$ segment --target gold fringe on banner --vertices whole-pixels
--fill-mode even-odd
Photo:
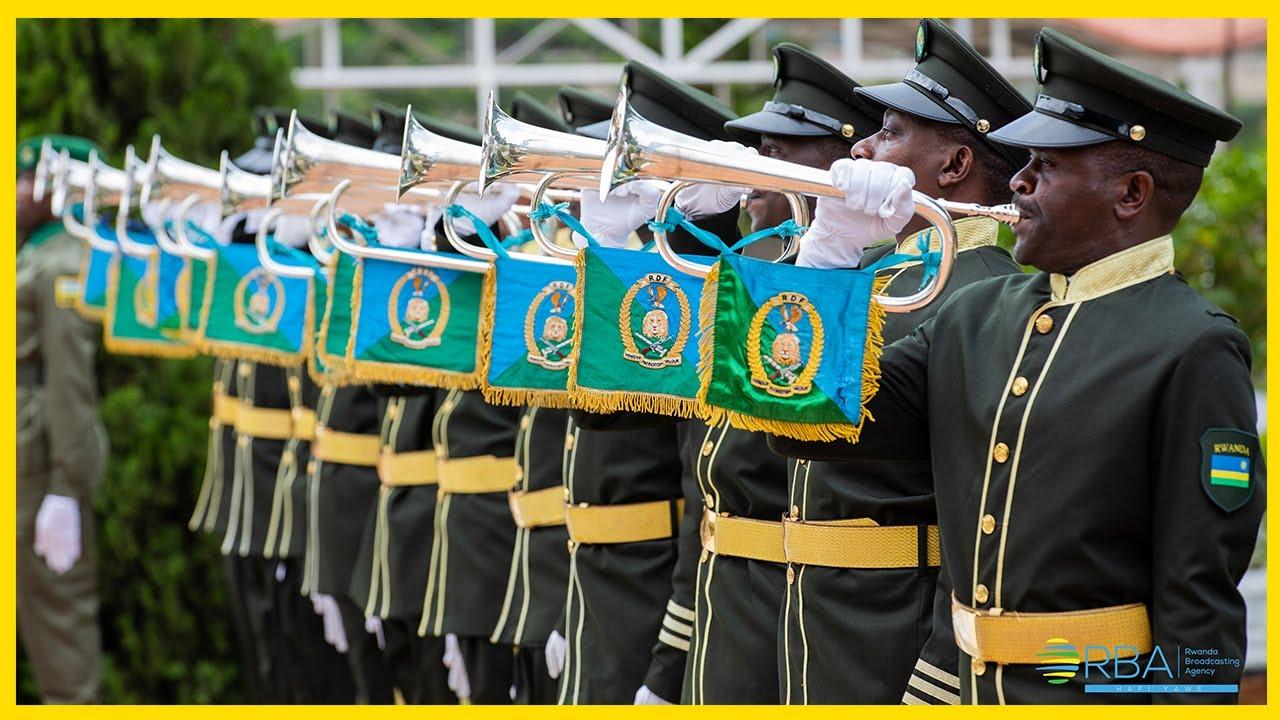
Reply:
[[[187,258],[186,261],[189,265],[189,273],[194,274],[195,263],[204,263],[206,270],[205,283],[201,305],[196,327],[191,327],[187,324],[190,316],[189,312],[180,317],[180,334],[186,341],[197,347],[199,343],[204,337],[207,319],[207,308],[212,304],[213,288],[213,283],[216,273],[216,255],[213,259],[206,261],[194,258]]]
[[[699,380],[698,403],[698,417],[709,422],[716,409],[706,404],[706,396],[710,385],[714,361],[715,318],[721,262],[717,261],[711,268],[705,277],[699,310],[699,322],[701,335],[698,340],[699,354],[699,362],[697,372]],[[719,423],[709,423],[715,425]]]
[[[315,340],[315,352],[325,367],[323,372],[312,362],[308,362],[308,369],[314,381],[320,385],[327,384],[337,386],[351,384],[345,356],[332,355],[326,351],[331,315],[333,310],[336,291],[336,271],[339,260],[339,251],[335,250],[331,257],[327,270],[330,290],[326,299],[325,309],[321,321],[319,333]],[[358,274],[362,265],[358,258],[353,258]]]
[[[120,338],[113,335],[112,330],[116,315],[118,286],[120,270],[120,257],[117,253],[107,268],[108,278],[106,293],[106,305],[103,326],[103,338],[105,349],[114,354],[119,354],[170,359],[190,359],[197,355],[197,349],[184,343],[161,340],[148,340],[136,338]]]
[[[475,348],[475,369],[467,372],[454,371],[415,365],[355,359],[354,348],[359,328],[359,315],[363,286],[363,263],[357,265],[352,285],[351,305],[352,321],[345,354],[342,379],[348,383],[354,381],[402,384],[464,390],[475,390],[481,387],[482,376],[480,370],[484,345],[478,336]],[[488,281],[482,287],[480,320],[477,327],[483,327],[485,306],[492,303]],[[328,358],[322,358],[328,364]]]
[[[886,315],[884,308],[875,298],[887,287],[891,278],[882,276],[874,281],[868,312],[868,324],[865,336],[861,388],[860,415],[857,423],[808,423],[765,419],[706,403],[706,397],[710,382],[710,357],[707,352],[702,355],[707,372],[703,376],[701,364],[699,376],[703,378],[699,393],[701,419],[713,426],[726,422],[732,427],[747,431],[768,433],[808,442],[829,442],[840,441],[857,442],[865,422],[874,419],[866,406],[878,392],[881,378],[880,359],[883,348],[883,325]],[[704,322],[704,334],[713,326]],[[718,265],[713,271],[718,282]],[[708,287],[712,282],[712,275],[707,276]],[[704,301],[709,292],[704,289]],[[703,313],[708,308],[704,302]],[[714,302],[711,307],[714,314]]]

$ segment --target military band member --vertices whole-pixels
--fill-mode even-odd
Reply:
[[[1015,226],[1017,259],[1043,272],[997,278],[961,289],[922,327],[884,350],[880,391],[869,407],[876,420],[847,451],[871,462],[932,458],[955,640],[961,651],[959,696],[968,703],[1232,702],[1241,670],[1229,664],[1215,666],[1212,676],[1180,677],[1187,648],[1228,660],[1244,655],[1245,607],[1236,586],[1249,562],[1265,502],[1265,470],[1258,440],[1248,340],[1231,317],[1192,291],[1174,269],[1171,230],[1193,200],[1216,143],[1234,138],[1242,123],[1165,82],[1046,28],[1037,38],[1035,72],[1042,86],[1033,111],[992,133],[992,140],[1031,150],[1031,160],[1010,180],[1021,219]],[[1126,694],[1115,683],[1222,685],[1211,693]],[[863,211],[885,200],[874,194],[848,204]]]
[[[37,158],[44,140],[82,162],[95,148],[86,139],[64,136],[41,136],[18,145],[16,274],[17,444],[17,627],[23,648],[30,659],[41,698],[46,703],[92,703],[99,700],[101,649],[94,556],[93,500],[106,463],[106,435],[98,416],[98,395],[94,360],[97,344],[96,327],[74,311],[83,247],[51,213],[48,196],[38,204],[32,196]]]
[[[590,529],[570,538],[570,577],[562,630],[549,639],[548,648],[565,647],[558,702],[570,704],[678,702],[686,662],[698,548],[695,535],[689,532],[685,546],[677,543],[678,529],[683,521],[695,529],[701,510],[684,506],[684,483],[692,484],[692,468],[686,468],[681,455],[692,425],[668,418],[634,413],[595,414],[573,411],[566,439],[565,494],[577,518],[574,527]],[[664,127],[705,140],[729,140],[724,124],[734,115],[714,98],[633,61],[625,69],[632,104],[643,117]],[[642,191],[629,196],[616,192],[602,204],[584,195],[582,223],[603,245],[622,246],[635,228],[654,214],[658,194]],[[737,209],[698,220],[701,226],[726,238],[736,234]],[[706,254],[711,252],[682,230],[670,236],[677,252]],[[601,138],[606,122],[578,128],[582,134]],[[623,506],[628,510],[622,520],[599,520],[616,517]],[[689,562],[676,563],[682,553]]]
[[[381,422],[378,472],[381,488],[377,504],[367,520],[355,570],[352,575],[351,594],[380,643],[396,685],[404,701],[411,704],[456,704],[457,696],[447,687],[448,672],[443,663],[444,639],[433,635],[418,636],[434,532],[432,527],[437,499],[437,465],[432,435],[438,392],[436,388],[399,385],[377,385],[372,387],[378,397]],[[426,218],[425,208],[406,203],[391,205],[372,217],[380,245],[417,250],[422,247]],[[406,120],[403,110],[377,108],[378,137],[372,149],[399,154]],[[459,140],[474,140],[475,132],[467,130],[460,135],[451,124],[420,116],[416,118],[434,132]]]
[[[702,508],[698,529],[701,552],[698,564],[690,659],[686,667],[683,702],[697,704],[777,704],[781,697],[779,665],[760,661],[779,653],[778,625],[787,588],[780,517],[788,510],[786,460],[767,449],[766,435],[722,426],[699,426],[686,462],[695,467],[696,492],[685,501]],[[765,156],[825,169],[840,158],[848,158],[852,144],[878,131],[881,113],[854,94],[857,83],[810,52],[792,43],[774,46],[775,93],[762,110],[727,123],[725,128]],[[744,194],[753,232],[774,226],[791,217],[789,207],[782,195],[745,188],[703,185],[685,191],[679,201],[681,209],[697,215],[707,203],[719,210],[735,206]],[[735,544],[733,534],[739,528],[748,532],[756,542]]]
[[[897,567],[884,567],[875,555],[892,552],[896,528],[915,527],[935,538],[937,519],[933,498],[933,475],[927,457],[919,461],[793,462],[790,469],[788,535],[788,602],[784,608],[782,656],[784,700],[793,703],[953,703],[957,697],[954,643],[950,640],[946,594],[935,597],[941,556],[933,538],[920,554],[913,546],[898,556],[915,558]],[[942,22],[926,18],[915,34],[916,65],[900,83],[858,88],[854,93],[883,113],[882,127],[854,145],[852,157],[833,166],[833,176],[856,162],[887,159],[903,169],[889,179],[899,192],[896,213],[911,217],[910,187],[933,197],[991,205],[1005,201],[1008,179],[1026,156],[1017,149],[991,143],[988,134],[1026,112],[1031,106],[972,46]],[[830,202],[822,200],[811,230],[805,236],[798,264],[819,267],[867,266],[892,252],[920,255],[919,220],[907,225],[894,241],[870,249],[859,259],[833,238],[843,232],[843,219],[828,213]],[[1021,272],[1007,252],[996,246],[997,222],[984,217],[957,220],[960,252],[944,294],[994,276]],[[881,332],[886,344],[903,337],[938,310],[940,300],[917,311],[887,315]],[[883,270],[889,295],[908,296],[921,288],[924,265],[912,263]],[[840,526],[846,524],[883,526],[885,530],[868,530],[862,547],[851,547]],[[871,645],[882,649],[872,656],[858,650]]]
[[[303,591],[311,597],[318,613],[324,616],[326,638],[345,653],[355,679],[357,703],[388,704],[395,700],[391,674],[374,635],[366,632],[363,608],[351,597],[350,588],[365,524],[378,502],[380,484],[377,473],[381,421],[377,399],[366,385],[339,386],[324,384],[317,405],[317,425],[308,468],[308,538],[304,569]],[[335,113],[334,140],[358,147],[371,148],[377,136],[369,123],[343,113]]]

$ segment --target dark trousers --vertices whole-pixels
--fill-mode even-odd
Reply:
[[[267,559],[228,555],[223,557],[223,565],[227,576],[228,594],[234,630],[251,702],[258,704],[280,703],[287,700],[276,695],[278,685],[273,675],[272,654],[267,642],[267,629],[273,601],[271,588],[267,584]]]
[[[394,681],[406,703],[431,705],[459,703],[457,697],[448,687],[448,671],[443,662],[444,640],[434,636],[418,637],[416,630],[421,618],[404,619],[383,619],[382,625],[385,642],[384,655],[394,677]]]
[[[556,705],[558,685],[558,680],[549,677],[545,656],[545,647],[519,646],[515,653],[515,670],[516,704],[535,705]]]
[[[513,646],[488,642],[488,638],[476,636],[460,636],[458,640],[470,684],[472,704],[511,704],[512,700],[510,692],[514,681],[514,667]]]
[[[395,702],[393,677],[376,637],[365,630],[365,618],[360,608],[348,596],[335,596],[340,610],[348,644],[347,660],[356,683],[356,701],[360,704],[391,704]]]
[[[274,665],[278,670],[275,674],[278,696],[293,704],[350,704],[355,701],[356,691],[353,675],[345,657],[324,639],[323,619],[315,612],[310,599],[300,593],[302,571],[300,560],[292,559],[270,563],[273,576],[275,621],[270,625],[274,635],[272,645],[275,650]]]

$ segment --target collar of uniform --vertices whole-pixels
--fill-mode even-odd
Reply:
[[[1070,302],[1084,302],[1154,278],[1172,271],[1174,253],[1171,235],[1165,235],[1118,252],[1087,265],[1071,276],[1069,284],[1066,276],[1055,273],[1050,275],[1051,292],[1055,301]]]
[[[998,237],[998,222],[991,218],[979,216],[971,216],[955,220],[953,224],[957,234],[957,250],[961,252],[980,247],[995,245]],[[898,244],[895,252],[899,254],[919,255],[918,239],[922,233],[930,232],[932,228],[926,229],[913,234]],[[935,236],[930,238],[930,251],[934,252],[940,250],[940,239]]]

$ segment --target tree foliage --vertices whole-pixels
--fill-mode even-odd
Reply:
[[[100,354],[99,368],[102,393],[101,413],[111,440],[111,454],[96,506],[100,517],[96,539],[104,648],[103,697],[104,702],[189,703],[245,701],[216,538],[191,533],[186,526],[204,470],[212,372],[210,360],[168,361]],[[17,108],[19,137],[46,132],[79,134],[99,142],[112,164],[119,164],[126,144],[133,143],[145,155],[153,132],[178,156],[215,168],[221,149],[237,153],[253,143],[251,116],[256,105],[291,105],[295,95],[290,78],[291,60],[268,25],[250,20],[22,20],[17,23]],[[29,676],[19,679],[20,699],[34,700]]]

